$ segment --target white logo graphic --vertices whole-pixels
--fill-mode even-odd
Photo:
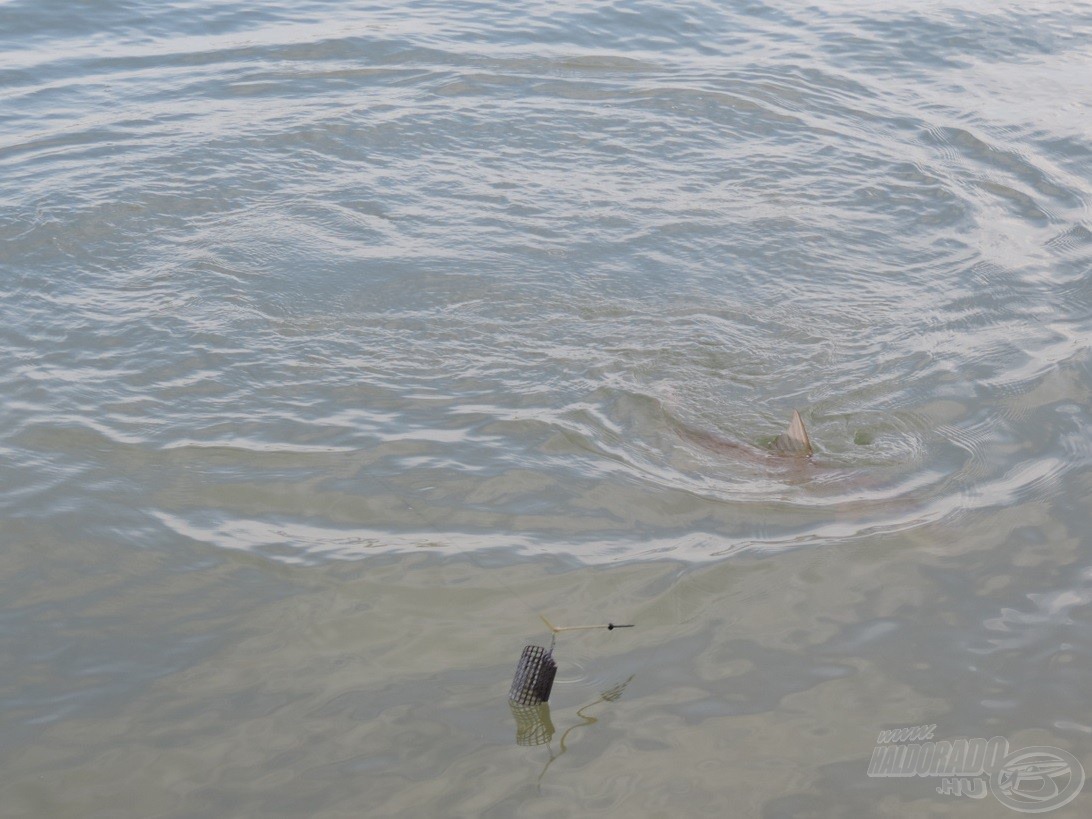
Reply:
[[[941,784],[936,789],[938,794],[982,799],[986,796],[988,780],[990,792],[1006,807],[1025,813],[1043,813],[1069,804],[1081,791],[1085,781],[1085,771],[1079,760],[1072,754],[1059,748],[1039,746],[1010,751],[1007,739],[1000,737],[932,741],[936,725],[924,725],[880,732],[868,769],[869,777],[942,777]]]
[[[1041,813],[1066,805],[1080,793],[1085,781],[1085,772],[1079,760],[1067,751],[1053,747],[1036,746],[1020,750],[1006,757],[999,768],[991,773],[991,789],[995,797],[1003,804],[1015,810],[1027,813]]]

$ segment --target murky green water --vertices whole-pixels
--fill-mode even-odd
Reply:
[[[867,775],[880,730],[935,723],[937,738],[1005,736],[1011,747],[1052,746],[1072,753],[1092,775],[1092,580],[1090,398],[1092,387],[1092,11],[1085,4],[927,3],[550,3],[265,4],[0,1],[0,660],[0,815],[24,817],[415,816],[1018,816],[997,799],[938,794],[939,778]],[[549,713],[514,715],[505,699],[522,646],[550,641],[540,614],[557,623],[634,622],[636,629],[562,633]],[[817,451],[810,462],[761,455],[798,407]],[[1084,793],[1049,816],[1087,816]]]

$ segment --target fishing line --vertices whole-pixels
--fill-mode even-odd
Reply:
[[[548,733],[539,735],[529,742],[525,740],[524,744],[546,744],[550,754],[549,758],[543,767],[536,781],[537,787],[541,788],[542,781],[547,771],[554,761],[567,751],[566,741],[569,735],[577,728],[595,724],[599,719],[584,713],[589,709],[603,702],[615,702],[635,675],[631,674],[629,678],[608,690],[601,693],[597,699],[577,709],[576,714],[581,720],[564,731],[559,739],[559,751],[555,754],[550,746],[553,731],[552,722],[547,729]],[[545,741],[541,741],[541,736],[545,736]]]
[[[634,623],[616,623],[612,621],[604,624],[556,626],[544,614],[533,607],[502,577],[497,577],[498,582],[532,614],[543,622],[551,634],[549,649],[535,645],[526,645],[520,657],[509,694],[510,702],[520,705],[530,705],[548,702],[557,668],[553,653],[556,647],[557,635],[564,632],[605,629],[611,631],[618,629],[635,627]],[[439,534],[443,531],[431,518],[412,504],[402,493],[393,491],[391,486],[382,476],[372,475],[429,529]],[[471,551],[462,552],[479,571],[486,571]]]

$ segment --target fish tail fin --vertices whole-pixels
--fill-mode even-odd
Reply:
[[[770,447],[773,451],[784,454],[811,455],[813,450],[806,428],[798,411],[794,409],[790,422],[785,432],[778,436]]]

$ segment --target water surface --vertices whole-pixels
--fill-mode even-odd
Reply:
[[[670,815],[1007,815],[1000,803],[938,796],[933,780],[870,780],[865,773],[879,729],[935,722],[943,736],[1006,736],[1012,745],[1057,745],[1092,766],[1087,680],[1092,666],[1092,541],[1089,537],[1092,217],[1092,10],[1079,3],[778,3],[286,3],[0,2],[0,614],[0,803],[15,816]],[[504,696],[522,644],[547,639],[539,613],[559,622],[637,621],[636,630],[563,636],[550,747],[521,748]],[[793,408],[802,409],[817,451],[810,463],[745,456],[781,431]],[[680,429],[743,446],[739,456]],[[1086,815],[1087,795],[1052,815]]]

